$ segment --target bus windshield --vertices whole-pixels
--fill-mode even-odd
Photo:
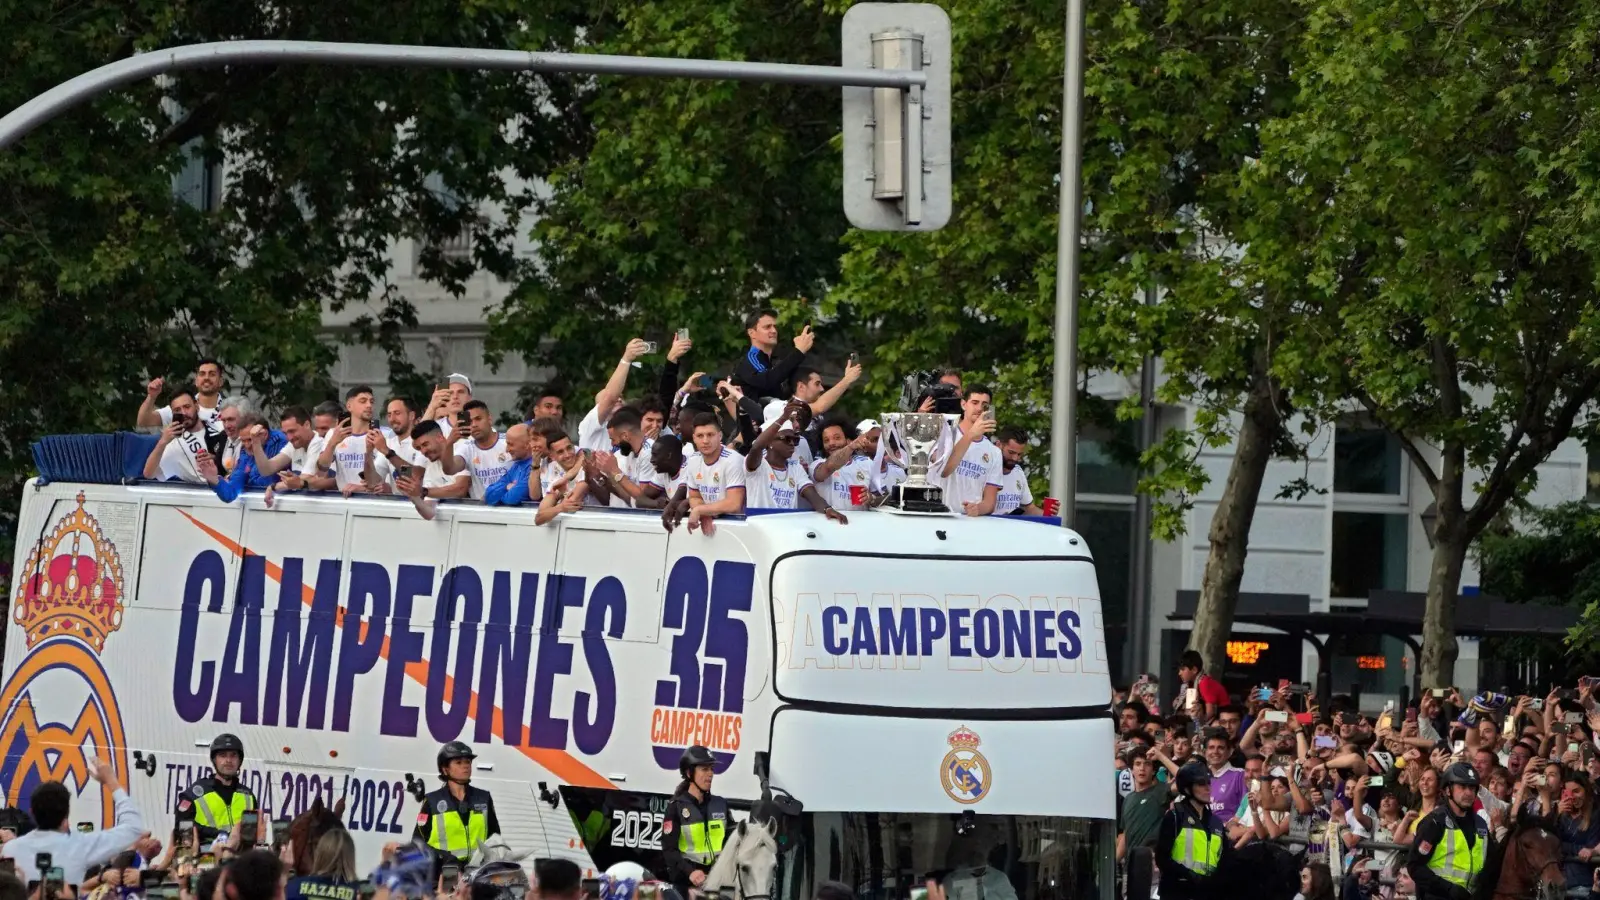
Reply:
[[[884,813],[803,813],[802,839],[782,857],[778,893],[782,900],[811,900],[817,885],[830,880],[847,884],[861,900],[921,900],[928,877],[939,879],[949,900],[1091,900],[1100,896],[1100,850],[1092,820],[1065,817]]]

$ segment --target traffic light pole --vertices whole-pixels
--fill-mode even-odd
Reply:
[[[118,87],[164,74],[237,65],[305,64],[548,72],[786,83],[821,86],[901,89],[906,92],[919,91],[928,85],[928,74],[920,69],[872,69],[755,62],[514,51],[489,49],[267,40],[250,40],[192,45],[149,52],[114,62],[76,77],[32,99],[0,119],[0,150],[10,146],[37,127],[74,107]]]

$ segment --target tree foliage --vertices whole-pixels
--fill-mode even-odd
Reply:
[[[1335,396],[1353,397],[1398,438],[1438,505],[1421,671],[1425,687],[1451,684],[1456,650],[1452,617],[1463,561],[1470,543],[1535,482],[1536,468],[1567,437],[1591,430],[1600,375],[1595,286],[1600,275],[1600,237],[1592,226],[1600,197],[1592,166],[1600,135],[1591,113],[1600,91],[1592,48],[1600,13],[1593,4],[1455,2],[1419,5],[1397,0],[1306,0],[1305,63],[1294,72],[1301,99],[1294,114],[1264,129],[1262,162],[1247,186],[1305,227],[1253,234],[1251,248],[1303,267],[1312,287],[1303,324],[1322,351],[1296,370]]]
[[[386,347],[399,376],[408,369],[396,340],[416,312],[388,280],[388,248],[399,237],[416,236],[430,245],[469,230],[476,250],[472,264],[448,264],[437,252],[424,255],[424,273],[453,288],[477,265],[510,279],[519,271],[508,239],[532,199],[511,193],[505,172],[535,179],[569,156],[577,136],[568,117],[581,84],[501,73],[243,66],[176,76],[124,88],[46,124],[0,156],[0,273],[6,293],[0,319],[0,492],[11,499],[31,468],[26,444],[41,434],[130,427],[148,377],[185,375],[200,355],[217,355],[245,387],[271,401],[303,398],[325,380],[337,349],[317,337],[323,310],[374,299],[377,312],[360,320],[352,338]],[[0,109],[9,110],[62,81],[132,54],[206,41],[269,38],[561,49],[573,47],[586,13],[580,4],[418,0],[401,5],[369,2],[243,4],[216,0],[0,4]],[[174,176],[202,158],[214,164],[226,157],[226,204],[209,212],[199,197],[174,195]],[[475,216],[478,203],[498,212]]]
[[[1574,608],[1583,611],[1579,624],[1568,633],[1563,654],[1550,652],[1549,642],[1519,638],[1503,642],[1502,658],[1517,662],[1538,657],[1552,680],[1565,668],[1574,676],[1589,673],[1600,657],[1595,648],[1600,638],[1600,510],[1586,502],[1575,501],[1544,509],[1532,508],[1521,511],[1516,528],[1492,526],[1479,537],[1474,549],[1480,572],[1480,583],[1485,593],[1513,602]]]

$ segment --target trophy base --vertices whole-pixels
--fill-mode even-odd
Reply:
[[[935,485],[908,485],[903,483],[892,486],[880,509],[898,514],[948,516],[952,513],[942,499],[942,488]]]

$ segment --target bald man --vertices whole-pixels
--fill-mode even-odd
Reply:
[[[533,468],[532,437],[527,425],[519,423],[511,427],[506,433],[506,448],[514,463],[498,481],[486,488],[484,499],[485,505],[500,505],[515,506],[536,498],[530,495],[531,487],[537,484],[537,480],[532,478]]]

